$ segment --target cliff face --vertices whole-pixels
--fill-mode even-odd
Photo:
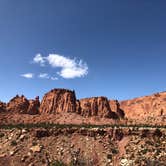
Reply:
[[[7,103],[6,110],[13,113],[31,114],[37,114],[38,112],[38,111],[40,104],[38,96],[35,100],[31,100],[25,99],[27,98],[22,95],[22,96],[15,95],[17,96],[15,97],[8,102],[10,103]]]
[[[111,112],[112,112],[109,105],[108,99],[105,97],[91,97],[93,98],[89,98],[81,99],[80,102],[81,115],[82,115],[86,117],[92,116],[109,117],[111,116]]]
[[[87,98],[76,100],[75,92],[70,90],[64,89],[54,89],[49,92],[45,94],[40,105],[39,97],[33,100],[29,100],[23,96],[17,96],[10,100],[7,104],[0,102],[0,112],[4,112],[24,114],[36,114],[51,113],[55,114],[63,112],[68,113],[66,112],[76,113],[81,115],[85,117],[91,117],[95,116],[107,118],[118,119],[122,119],[125,117],[129,119],[127,120],[134,119],[138,121],[143,120],[147,120],[156,121],[160,120],[161,122],[165,120],[166,116],[166,92],[159,93],[148,96],[141,97],[130,100],[126,100],[120,102],[116,100],[109,100],[105,97],[95,97]]]
[[[73,112],[81,115],[85,117],[97,116],[101,117],[110,118],[118,118],[118,115],[116,111],[116,113],[111,111],[108,99],[105,97],[97,97],[87,98],[79,100],[76,100],[75,92],[73,91],[68,90],[64,89],[54,89],[49,92],[45,94],[42,100],[40,107],[40,113],[52,113],[54,114],[62,112]]]
[[[40,105],[39,97],[38,96],[34,99],[36,100],[29,100],[29,106],[27,112],[27,113],[32,115],[37,114],[39,113],[39,109]]]
[[[118,100],[110,100],[109,103],[111,110],[116,113],[117,117],[120,118],[124,118],[125,114],[124,112],[120,107],[120,102],[119,104]]]
[[[154,95],[142,97],[133,99],[132,100],[128,100],[120,102],[120,106],[125,112],[126,117],[128,118],[135,119],[140,118],[155,117],[159,117],[166,116],[166,92],[161,92],[163,93],[152,94]]]
[[[73,91],[68,90],[64,89],[54,89],[49,92],[45,94],[42,100],[40,108],[40,113],[52,113],[69,112],[76,112],[76,99],[75,92]]]

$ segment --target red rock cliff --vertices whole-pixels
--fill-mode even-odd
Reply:
[[[21,96],[16,95],[15,97],[11,99],[7,105],[7,110],[15,113],[26,113],[29,106],[29,102],[23,95]]]
[[[154,94],[150,96],[146,96],[137,98],[131,100],[127,100],[120,102],[120,106],[125,112],[126,117],[130,119],[138,119],[152,117],[154,118],[159,117],[166,116],[166,92],[164,92],[160,93]]]
[[[40,108],[40,113],[52,113],[69,112],[76,112],[76,99],[75,92],[73,91],[68,90],[64,89],[54,89],[49,92],[45,94],[42,100]]]
[[[32,115],[37,114],[39,113],[39,109],[40,105],[39,96],[38,96],[34,99],[36,100],[29,100],[29,106],[27,112],[27,113]]]
[[[125,114],[124,112],[120,107],[120,102],[119,104],[118,100],[110,100],[109,103],[111,110],[116,113],[118,119],[119,118],[124,118]]]
[[[86,117],[93,116],[107,117],[111,117],[111,114],[112,112],[109,105],[108,99],[105,97],[91,97],[93,98],[88,98],[82,99],[80,100],[81,114],[82,115]]]
[[[8,102],[6,107],[7,111],[9,111],[13,113],[17,113],[30,114],[36,114],[38,113],[38,109],[40,105],[39,99],[36,98],[35,100],[29,100],[24,96],[23,95],[21,96],[17,95]]]

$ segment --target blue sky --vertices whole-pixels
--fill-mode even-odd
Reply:
[[[33,98],[37,95],[41,97],[48,91],[53,88],[64,88],[75,89],[78,98],[94,96],[104,96],[121,100],[150,94],[156,92],[166,90],[166,79],[165,75],[166,67],[166,12],[165,8],[166,4],[165,0],[95,0],[14,0],[0,0],[0,100],[7,101],[17,94],[23,94],[29,98]],[[34,78],[25,78],[22,74],[32,73]],[[38,54],[39,59],[34,60]],[[39,75],[44,77],[39,79]]]

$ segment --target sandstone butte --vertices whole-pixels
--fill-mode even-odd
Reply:
[[[17,95],[13,98],[7,103],[0,102],[0,113],[8,112],[7,113],[29,114],[33,115],[38,114],[57,114],[65,112],[66,113],[73,113],[78,114],[84,117],[96,117],[116,119],[136,119],[136,120],[144,118],[145,119],[155,118],[159,118],[165,121],[166,115],[166,92],[163,92],[151,95],[123,101],[113,100],[109,100],[105,97],[96,97],[86,98],[78,100],[76,98],[75,92],[70,90],[64,89],[54,89],[47,93],[46,93],[40,103],[38,96],[33,100],[28,100],[25,96],[21,96]]]

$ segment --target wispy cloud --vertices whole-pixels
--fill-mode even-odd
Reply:
[[[45,61],[44,57],[41,56],[41,54],[36,54],[36,55],[33,59],[34,64],[35,63],[39,63],[41,67],[42,66],[45,66]]]
[[[41,73],[37,76],[40,78],[45,79],[49,79],[51,77],[46,73]]]
[[[21,74],[22,77],[30,79],[34,77],[34,74],[32,73],[24,73],[26,74]]]
[[[51,77],[50,79],[54,81],[59,79],[56,77]]]
[[[88,67],[86,63],[81,60],[77,60],[76,58],[72,59],[68,57],[63,56],[58,54],[49,54],[49,56],[45,57],[44,58],[41,54],[37,54],[33,59],[34,64],[35,63],[37,63],[41,66],[45,66],[47,64],[54,68],[61,68],[60,71],[57,72],[58,75],[66,79],[69,79],[78,77],[82,77],[88,74]]]

